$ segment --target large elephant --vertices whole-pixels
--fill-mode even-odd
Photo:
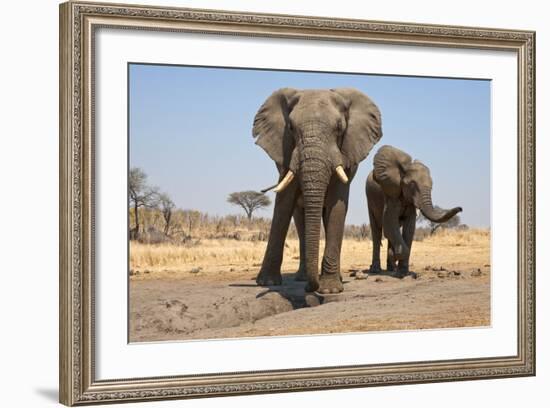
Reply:
[[[462,210],[461,206],[447,210],[434,209],[431,196],[432,182],[429,168],[419,161],[413,160],[410,155],[394,147],[385,145],[380,148],[373,158],[374,170],[368,175],[366,183],[366,192],[373,244],[372,264],[370,270],[373,274],[381,271],[380,260],[380,249],[382,234],[388,239],[388,254],[387,267],[388,271],[395,271],[398,276],[406,276],[409,272],[409,262],[411,247],[415,231],[417,211],[418,208],[426,218],[433,222],[445,222]]]
[[[301,271],[305,270],[306,292],[339,293],[343,288],[340,272],[340,255],[349,195],[349,183],[355,174],[358,164],[366,157],[373,146],[382,137],[380,112],[376,105],[364,94],[354,89],[304,90],[285,88],[275,92],[264,102],[254,119],[253,134],[257,142],[275,162],[280,175],[278,184],[274,190],[277,194],[268,242],[262,265],[256,280],[259,285],[278,285],[282,283],[281,268],[284,244],[290,221],[293,214],[300,241]],[[326,242],[320,277],[318,267],[321,218],[324,225]]]

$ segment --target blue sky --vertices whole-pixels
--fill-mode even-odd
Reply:
[[[317,88],[354,87],[370,96],[382,112],[383,138],[362,163],[352,183],[347,224],[369,223],[364,188],[366,178],[372,167],[372,158],[378,147],[387,144],[400,148],[430,167],[434,185],[432,193],[434,204],[444,207],[463,206],[462,221],[471,226],[489,227],[490,221],[490,81],[437,78],[402,77],[358,74],[323,73],[131,64],[129,81],[130,167],[141,167],[149,175],[149,181],[170,195],[178,207],[221,215],[239,213],[239,209],[226,202],[227,194],[236,191],[262,189],[276,182],[278,175],[274,164],[264,151],[254,143],[251,133],[253,119],[259,107],[272,92],[282,87]],[[271,207],[256,214],[271,218]]]

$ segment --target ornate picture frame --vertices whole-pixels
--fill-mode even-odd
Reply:
[[[122,402],[326,389],[527,376],[535,375],[535,32],[526,31],[415,24],[283,15],[256,14],[239,12],[78,2],[60,4],[60,324],[60,402],[69,406],[94,403]],[[94,92],[95,36],[97,29],[105,27],[115,29],[226,35],[242,37],[276,38],[408,46],[427,46],[457,49],[496,50],[512,52],[517,56],[517,153],[518,223],[517,238],[517,353],[513,355],[447,360],[342,366],[169,376],[105,379],[96,379],[95,316],[95,250],[94,198],[97,187],[95,177],[95,105]]]

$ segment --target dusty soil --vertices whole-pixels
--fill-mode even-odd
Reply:
[[[277,287],[257,287],[254,281],[259,265],[255,263],[226,265],[217,267],[213,264],[202,268],[186,264],[182,269],[132,270],[130,278],[130,342],[309,334],[485,326],[490,325],[490,241],[488,233],[486,237],[451,239],[415,243],[415,254],[411,268],[415,273],[401,280],[388,274],[372,275],[360,280],[351,276],[356,270],[365,270],[364,258],[370,257],[369,249],[362,243],[360,253],[347,252],[342,271],[345,290],[342,294],[322,296],[314,295],[304,296],[304,283],[293,281],[292,274],[297,268],[297,260],[284,265],[284,284]]]

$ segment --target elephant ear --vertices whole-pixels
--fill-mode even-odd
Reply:
[[[257,144],[265,150],[271,159],[284,168],[288,168],[295,143],[288,126],[289,121],[288,117],[292,108],[296,103],[299,98],[297,90],[289,88],[283,88],[273,93],[263,104],[258,111],[254,119],[253,128],[252,132]]]
[[[377,106],[373,103],[371,99],[361,92],[352,88],[332,89],[343,98],[348,105],[348,120],[346,132],[343,139],[341,150],[344,157],[346,167],[350,167],[357,164],[366,158],[372,148],[382,138],[381,118],[381,114]]]
[[[398,198],[401,194],[402,177],[406,174],[408,168],[411,164],[412,160],[411,156],[404,152],[392,146],[384,145],[378,151],[373,158],[374,170],[374,178],[382,188],[386,196],[394,198]]]

